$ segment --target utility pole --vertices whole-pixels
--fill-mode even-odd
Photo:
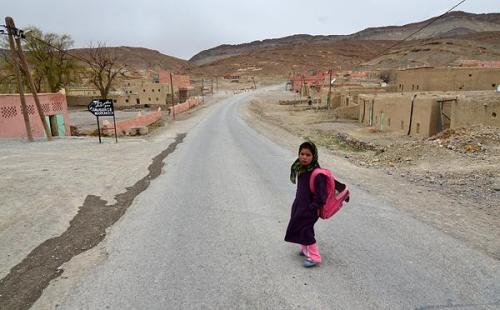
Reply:
[[[330,69],[329,72],[329,91],[327,99],[327,109],[328,111],[331,107],[331,97],[332,81],[332,69]]]
[[[16,51],[12,30],[16,28],[13,19],[10,17],[6,17],[5,20],[7,28],[11,53],[12,62],[16,76],[17,86],[20,98],[21,104],[21,108],[24,120],[27,135],[29,143],[34,141],[32,134],[29,117],[27,110],[26,102],[24,94],[24,88],[23,83],[21,79],[21,75],[19,65],[17,60]]]
[[[202,78],[201,91],[202,100],[202,104],[204,104],[204,78]]]
[[[28,65],[25,58],[24,53],[22,49],[21,41],[18,35],[15,40],[16,42],[18,55],[20,59],[22,71],[23,71],[28,82],[29,87],[33,95],[36,107],[42,123],[44,128],[45,133],[48,141],[52,141],[52,135],[47,123],[45,119],[45,116],[38,97],[37,91],[32,80]],[[15,29],[14,21],[11,19],[13,25]]]
[[[175,121],[175,108],[174,95],[173,80],[172,73],[170,73],[170,78],[171,94],[172,110],[173,121],[174,119]]]

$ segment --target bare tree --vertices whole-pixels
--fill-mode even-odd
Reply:
[[[89,72],[89,82],[93,84],[100,92],[102,98],[107,98],[110,90],[118,76],[124,76],[126,71],[126,65],[119,62],[119,58],[114,49],[108,47],[103,43],[98,43],[97,46],[91,44],[88,56],[90,65]]]
[[[386,83],[390,83],[390,82],[394,81],[395,77],[394,76],[394,72],[390,71],[391,70],[387,70],[379,73],[379,77],[382,81]]]

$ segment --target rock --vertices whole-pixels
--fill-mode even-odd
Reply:
[[[140,127],[133,127],[129,129],[128,134],[128,135],[132,136],[141,135],[147,135],[148,133],[148,127],[144,126]]]

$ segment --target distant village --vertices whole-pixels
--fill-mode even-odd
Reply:
[[[500,127],[500,61],[480,61],[471,60],[459,62],[455,67],[438,68],[425,67],[380,71],[323,71],[310,74],[295,74],[287,85],[287,89],[300,95],[299,102],[308,101],[311,105],[321,101],[325,107],[334,110],[337,118],[355,120],[365,125],[381,131],[390,131],[425,138],[432,136],[444,130],[470,126],[480,124]]]

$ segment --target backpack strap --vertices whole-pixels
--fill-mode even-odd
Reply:
[[[315,182],[314,182],[317,175],[322,174],[328,177],[332,176],[328,172],[328,170],[321,168],[315,168],[312,173],[310,177],[310,189],[313,194],[315,193]]]

